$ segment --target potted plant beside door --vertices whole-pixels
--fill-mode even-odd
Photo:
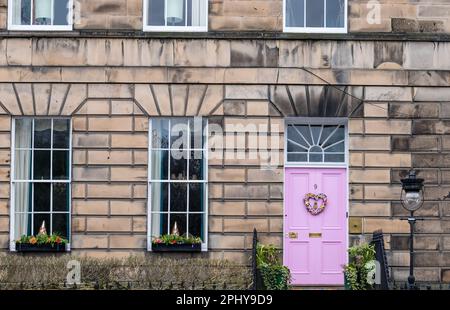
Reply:
[[[282,265],[279,257],[280,251],[273,245],[263,245],[258,242],[256,250],[257,281],[257,288],[268,290],[285,290],[289,289],[291,280],[290,270],[286,266]]]
[[[373,279],[375,268],[375,250],[374,245],[366,243],[362,243],[362,244],[350,247],[348,251],[349,255],[349,263],[344,266],[345,288],[349,290],[368,290],[373,289],[374,282]]]

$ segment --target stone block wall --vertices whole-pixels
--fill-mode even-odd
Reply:
[[[448,42],[353,41],[271,40],[185,40],[179,39],[137,40],[133,39],[35,38],[3,38],[0,43],[0,246],[6,252],[9,238],[9,184],[11,115],[71,115],[73,122],[73,212],[72,221],[73,253],[83,255],[126,255],[130,253],[146,254],[146,166],[148,117],[205,115],[211,124],[221,124],[227,133],[234,124],[257,124],[268,128],[261,131],[283,139],[283,119],[290,116],[324,117],[349,116],[350,150],[350,209],[349,230],[352,243],[369,236],[375,229],[385,231],[389,262],[395,280],[406,280],[408,262],[406,215],[399,204],[400,180],[412,166],[426,179],[426,203],[418,213],[426,219],[417,223],[417,276],[420,281],[449,282],[450,226],[449,200],[444,198],[450,192],[449,165],[450,144],[448,139],[450,112],[449,96],[450,64],[446,52],[450,47]],[[261,158],[249,157],[255,150],[255,133],[245,131],[225,139],[235,141],[233,148],[245,150],[245,158],[232,158],[226,149],[222,159],[211,159],[209,165],[209,251],[206,255],[247,262],[253,226],[260,230],[262,241],[282,245],[283,167],[283,144],[269,147],[280,155],[281,161],[271,170],[260,170]]]
[[[442,0],[416,1],[386,0],[368,1],[348,0],[348,20],[349,32],[412,33],[450,33],[450,2]],[[209,31],[256,31],[283,32],[283,0],[209,0]],[[143,0],[75,0],[75,30],[142,30],[142,7]],[[7,29],[7,0],[0,0],[0,29]]]

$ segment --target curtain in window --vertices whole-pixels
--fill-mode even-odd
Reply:
[[[163,157],[166,152],[158,151],[152,151],[151,158],[151,162],[152,180],[160,180],[162,176],[162,169],[168,169],[163,163]],[[165,196],[163,192],[166,187],[161,183],[157,183],[155,182],[151,184],[152,193],[151,194],[152,207],[152,211],[161,211],[165,209],[163,205],[162,206],[163,201],[162,197]],[[155,214],[152,218],[152,235],[157,236],[168,232],[162,231],[161,220],[160,214]]]
[[[15,167],[14,176],[15,180],[31,180],[31,150],[27,149],[31,147],[32,133],[32,119],[22,119],[16,121],[15,136]],[[30,234],[31,230],[31,224],[28,220],[28,215],[24,212],[31,212],[31,190],[32,184],[27,182],[17,182],[15,185],[15,213],[23,213],[15,217],[15,229],[16,233],[15,236],[19,237],[25,234]]]

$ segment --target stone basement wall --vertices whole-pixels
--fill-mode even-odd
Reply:
[[[400,180],[412,166],[427,180],[425,207],[418,213],[427,220],[417,223],[417,276],[419,281],[450,282],[450,204],[442,198],[450,192],[449,164],[450,142],[447,136],[449,132],[450,106],[448,43],[347,41],[175,40],[9,38],[0,41],[0,100],[2,108],[0,122],[0,245],[6,252],[9,238],[9,215],[10,115],[72,115],[74,124],[73,201],[74,212],[72,222],[74,254],[123,256],[129,253],[145,254],[146,218],[146,158],[148,116],[207,115],[211,123],[231,124],[238,123],[282,124],[285,116],[313,116],[350,115],[350,239],[354,242],[380,228],[385,232],[389,263],[395,280],[405,280],[408,266],[407,223],[399,218],[406,216],[399,204]],[[260,171],[258,160],[231,160],[226,158],[210,162],[209,252],[205,255],[247,262],[253,226],[260,230],[262,241],[282,245],[282,163],[272,172]],[[360,99],[342,96],[341,92],[311,73],[319,76]],[[245,143],[239,147],[251,152],[253,135],[247,132]]]
[[[370,24],[367,18],[371,9],[367,7],[368,0],[349,0],[348,15],[349,32],[356,32],[433,33],[450,32],[450,2],[443,0],[414,1],[394,0],[378,0],[380,7],[380,22]],[[209,31],[256,31],[283,32],[283,23],[282,0],[209,0]],[[143,0],[73,0],[76,4],[76,10],[79,14],[79,20],[74,27],[75,30],[142,30],[142,10]],[[0,0],[0,29],[7,29],[7,0]]]

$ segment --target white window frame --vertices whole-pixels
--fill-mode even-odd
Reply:
[[[8,30],[17,31],[73,31],[73,0],[69,0],[69,11],[68,13],[70,17],[68,25],[19,25],[13,24],[13,11],[14,13],[13,4],[13,0],[8,0]],[[32,11],[33,13],[33,8],[34,0],[31,0]],[[51,5],[53,6],[53,0]],[[52,12],[53,15],[53,9]]]
[[[284,143],[285,147],[284,156],[285,167],[297,167],[320,168],[339,168],[337,167],[348,168],[349,146],[348,122],[347,118],[318,118],[296,117],[290,117],[285,119],[286,130],[284,137]],[[329,162],[298,162],[288,161],[288,154],[287,150],[288,140],[288,136],[287,131],[288,125],[333,125],[337,126],[339,125],[344,127],[344,145],[345,147],[344,152],[345,160],[342,162],[335,162],[337,163]]]
[[[15,180],[15,136],[16,120],[21,119],[28,118],[33,120],[32,127],[33,129],[32,134],[31,147],[32,157],[31,161],[32,169],[33,171],[34,159],[34,119],[50,119],[54,120],[63,119],[69,120],[69,150],[68,148],[69,156],[69,177],[65,180],[39,180],[39,183],[67,183],[69,192],[69,203],[67,212],[53,212],[52,207],[52,186],[51,188],[50,197],[51,201],[50,214],[59,213],[63,213],[68,215],[68,230],[70,235],[66,236],[68,240],[66,247],[66,251],[70,251],[71,247],[71,242],[72,232],[71,228],[72,206],[72,191],[71,187],[72,175],[72,120],[68,117],[16,117],[12,119],[11,142],[11,162],[10,185],[11,200],[10,207],[10,251],[16,251],[16,240],[22,236],[15,236],[15,185],[17,183],[33,183],[37,180]],[[50,165],[50,177],[52,178],[53,161],[52,157],[53,150],[63,150],[67,151],[67,149],[53,149],[53,122],[52,120],[52,130],[50,150],[51,154]],[[33,216],[31,216],[32,220],[31,226],[33,227]],[[32,206],[34,203],[34,199],[31,199]],[[32,208],[32,215],[34,212],[34,208]]]
[[[189,175],[189,160],[192,151],[202,151],[204,159],[203,165],[204,173],[204,180],[178,180],[174,181],[170,180],[170,151],[169,149],[168,172],[168,180],[152,180],[152,173],[151,150],[162,150],[159,148],[152,148],[152,136],[153,119],[150,117],[149,122],[148,156],[148,169],[147,192],[147,250],[152,252],[152,214],[163,214],[163,212],[152,212],[152,183],[193,183],[199,183],[204,184],[205,191],[204,196],[205,204],[203,212],[196,212],[193,214],[204,214],[204,235],[202,240],[201,251],[204,252],[208,251],[209,215],[209,205],[208,156],[208,143],[209,123],[207,119],[203,132],[204,145],[202,149],[191,148],[190,145],[191,141],[190,130],[188,130],[188,139],[189,147],[187,151],[188,156],[186,170]],[[186,225],[188,228],[189,222],[189,187],[187,190],[187,204],[186,208],[187,220]],[[168,147],[170,148],[171,125],[169,121],[169,136]],[[170,214],[170,195],[168,192],[168,214]],[[165,119],[169,120],[176,119],[176,117],[161,117],[157,119]],[[194,117],[181,117],[178,119],[187,119],[190,121],[194,120]]]
[[[344,27],[340,28],[340,27],[336,28],[336,27],[331,28],[323,27],[290,27],[286,25],[286,1],[288,0],[283,0],[283,32],[290,33],[348,33],[348,0],[345,0],[344,19]],[[304,20],[306,24],[306,0],[304,2]],[[326,3],[325,1],[324,12],[324,21],[326,24]]]
[[[208,32],[208,25],[209,5],[208,0],[200,0],[207,2],[205,10],[206,10],[205,15],[205,26],[154,26],[148,25],[148,6],[149,0],[143,0],[143,31],[150,32]]]

